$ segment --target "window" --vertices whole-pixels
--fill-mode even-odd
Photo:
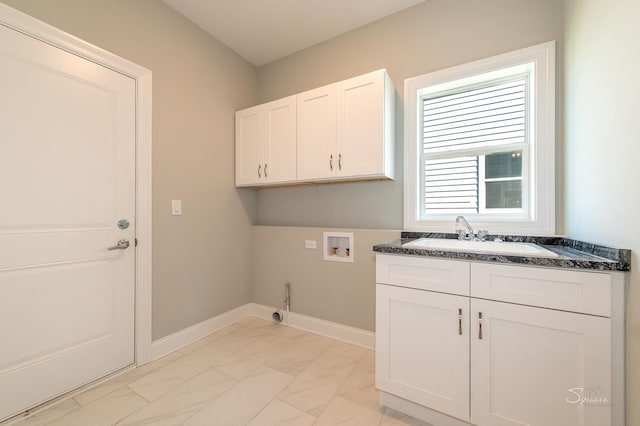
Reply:
[[[453,232],[455,216],[464,215],[476,229],[487,229],[493,233],[506,233],[539,235],[555,233],[554,191],[555,187],[554,140],[554,46],[553,42],[405,80],[405,226],[407,230]]]

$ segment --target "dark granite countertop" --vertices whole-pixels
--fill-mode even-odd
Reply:
[[[457,234],[439,233],[428,233],[402,232],[400,240],[376,245],[372,248],[376,252],[381,253],[436,257],[460,260],[491,262],[506,264],[515,264],[550,267],[612,271],[629,271],[631,263],[631,251],[626,249],[619,249],[570,239],[562,237],[542,237],[495,235],[488,235],[487,240],[493,241],[496,237],[507,242],[523,242],[536,244],[557,254],[554,258],[491,254],[423,249],[404,248],[402,245],[419,238],[434,238],[457,239]]]

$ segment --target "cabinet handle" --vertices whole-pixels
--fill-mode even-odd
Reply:
[[[330,155],[330,160],[329,164],[330,166],[330,170],[333,171],[333,155]]]
[[[338,158],[338,162],[339,170],[343,169],[342,168],[341,161],[341,154],[339,154]]]
[[[482,316],[482,312],[479,312],[478,322],[479,324],[479,340],[481,340],[483,339],[482,326],[482,321],[483,323]]]
[[[261,170],[262,166],[260,163],[258,169],[258,175],[260,179],[262,177]]]
[[[265,162],[264,169],[264,174],[265,178],[268,177],[267,168],[268,164],[266,163]]]
[[[458,324],[459,328],[458,331],[459,335],[462,335],[462,309],[459,309],[458,312]]]

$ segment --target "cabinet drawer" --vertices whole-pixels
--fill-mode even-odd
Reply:
[[[376,267],[376,283],[395,285],[404,287],[462,295],[469,295],[469,263],[418,257],[377,254]]]
[[[471,296],[481,298],[576,312],[611,317],[611,275],[605,273],[573,271],[564,270],[474,263],[471,267]]]

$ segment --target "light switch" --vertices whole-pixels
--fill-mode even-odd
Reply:
[[[182,215],[182,201],[180,200],[172,200],[172,211],[171,209],[172,215]]]
[[[316,241],[314,240],[305,240],[305,248],[308,249],[315,249],[317,248]]]

